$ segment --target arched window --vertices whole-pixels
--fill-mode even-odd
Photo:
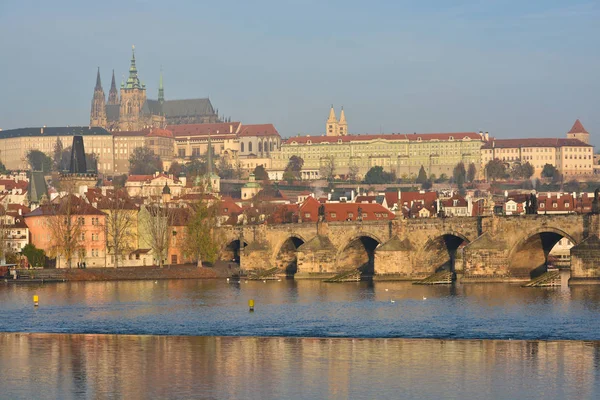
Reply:
[[[260,154],[263,150],[263,145],[262,141],[259,141],[258,146],[258,151]]]
[[[129,101],[127,101],[126,106],[126,114],[131,114],[132,108],[131,102]]]
[[[249,142],[248,147],[248,151],[251,152],[253,151],[252,146],[252,142]]]
[[[244,147],[244,142],[241,142],[241,152],[242,152],[246,151],[244,149],[245,145]]]
[[[270,142],[270,151],[272,152],[274,148],[274,142]]]

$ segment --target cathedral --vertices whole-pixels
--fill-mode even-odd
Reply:
[[[162,73],[161,71],[157,100],[147,99],[145,84],[140,81],[136,65],[134,49],[132,47],[132,57],[127,80],[121,83],[120,94],[117,90],[113,69],[111,86],[107,101],[102,87],[99,68],[97,76],[92,102],[90,118],[90,127],[102,127],[110,131],[135,131],[147,128],[164,128],[168,125],[211,123],[222,122],[219,118],[208,98],[180,100],[165,100]]]

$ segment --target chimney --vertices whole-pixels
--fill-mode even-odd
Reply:
[[[231,125],[230,124],[229,129],[230,133],[233,133],[233,126]]]
[[[18,210],[18,214],[21,215],[22,215],[22,210],[20,207]]]
[[[485,132],[485,141],[489,141],[489,133],[487,132]]]

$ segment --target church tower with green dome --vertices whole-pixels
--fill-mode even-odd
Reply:
[[[120,95],[121,99],[119,129],[123,131],[131,131],[143,129],[145,126],[141,118],[142,114],[142,108],[146,101],[146,87],[139,79],[136,65],[135,54],[135,47],[132,45],[132,57],[129,70],[129,75],[127,81],[121,84]]]

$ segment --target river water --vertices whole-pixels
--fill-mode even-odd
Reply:
[[[221,280],[173,280],[167,281],[92,282],[33,285],[0,284],[0,331],[13,333],[0,334],[0,398],[184,398],[231,399],[406,398],[600,398],[600,318],[600,286],[539,289],[506,284],[419,286],[398,282],[329,284],[313,281],[298,281],[231,283]],[[34,309],[31,296],[39,295],[40,305]],[[250,313],[246,302],[255,299],[255,311]]]

